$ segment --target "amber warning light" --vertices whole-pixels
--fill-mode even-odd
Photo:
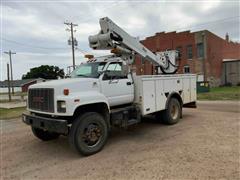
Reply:
[[[94,58],[94,56],[90,54],[86,54],[85,57],[86,58],[90,59]]]

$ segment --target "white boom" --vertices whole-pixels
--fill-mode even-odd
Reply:
[[[89,36],[89,41],[90,47],[96,50],[108,50],[112,49],[112,52],[124,56],[126,60],[133,59],[132,57],[134,54],[138,54],[143,58],[151,62],[156,66],[160,67],[162,72],[167,74],[174,73],[176,72],[178,67],[176,64],[176,60],[178,55],[177,51],[173,50],[174,51],[168,51],[155,54],[152,52],[147,48],[140,43],[138,39],[131,36],[107,17],[103,18],[101,18],[99,22],[100,24],[101,29],[99,33],[95,35],[91,36]]]

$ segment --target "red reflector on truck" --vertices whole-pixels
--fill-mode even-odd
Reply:
[[[64,95],[69,95],[69,89],[64,89],[63,92]]]

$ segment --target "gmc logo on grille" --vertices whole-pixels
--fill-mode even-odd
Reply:
[[[42,97],[33,97],[33,102],[42,103],[44,102],[44,98]]]

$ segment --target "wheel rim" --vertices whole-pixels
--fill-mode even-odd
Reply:
[[[178,106],[176,104],[172,104],[171,109],[171,115],[172,119],[177,119],[179,111],[178,110]]]
[[[102,137],[102,131],[99,125],[95,123],[92,123],[88,124],[88,126],[84,128],[82,136],[82,139],[85,144],[90,147],[96,146],[100,141]]]

